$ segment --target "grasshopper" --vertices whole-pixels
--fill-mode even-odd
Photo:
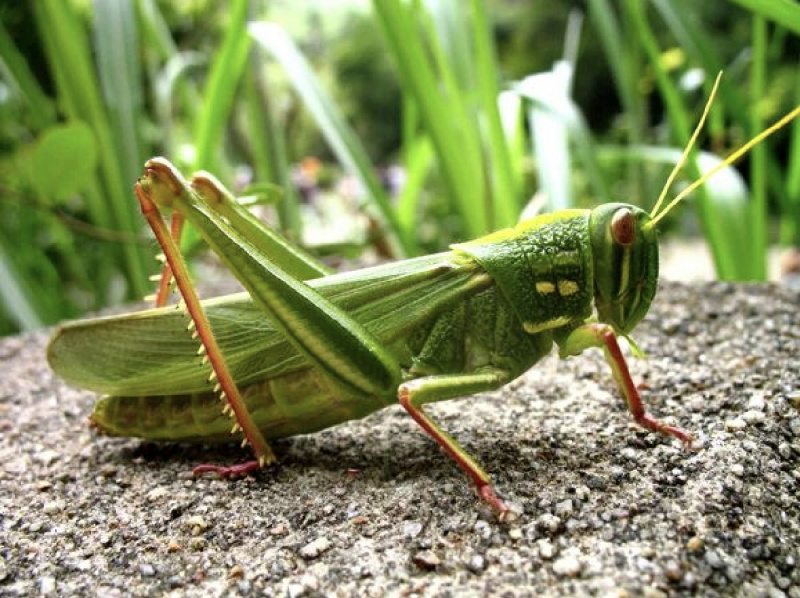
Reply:
[[[430,403],[496,389],[523,374],[556,346],[562,359],[593,347],[602,348],[632,418],[641,426],[693,446],[694,435],[648,414],[616,338],[628,336],[648,310],[656,292],[658,272],[657,223],[692,190],[800,113],[799,107],[744,146],[673,199],[665,209],[658,211],[665,193],[697,137],[712,100],[651,214],[631,205],[611,202],[590,210],[566,210],[540,216],[436,254],[335,274],[261,224],[210,174],[199,172],[188,183],[165,158],[149,159],[134,191],[167,261],[156,304],[164,304],[173,277],[186,313],[167,307],[68,323],[55,332],[47,350],[51,368],[70,384],[107,395],[96,403],[90,421],[97,430],[108,435],[179,441],[226,441],[240,432],[256,459],[234,466],[199,465],[195,473],[245,474],[276,462],[268,440],[317,431],[397,403],[461,466],[476,488],[478,496],[503,519],[512,516],[480,464],[423,409]],[[184,218],[190,222],[242,283],[248,292],[199,301],[176,241]],[[170,232],[160,210],[173,210],[173,226]],[[211,368],[198,368],[198,359]]]

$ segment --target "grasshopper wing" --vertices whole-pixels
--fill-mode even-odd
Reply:
[[[67,323],[58,329],[48,347],[48,360],[53,370],[71,385],[110,395],[147,396],[201,392],[208,389],[208,367],[202,367],[197,351],[199,344],[187,330],[187,318],[173,306]],[[471,263],[465,263],[447,252],[311,280],[307,284],[348,311],[382,342],[389,344],[401,341],[448,305],[491,284],[491,280]],[[246,384],[311,366],[257,308],[245,293],[203,301],[213,330],[236,383]]]

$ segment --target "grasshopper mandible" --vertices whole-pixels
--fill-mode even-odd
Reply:
[[[233,467],[199,466],[195,472],[214,471],[226,475],[246,473],[275,462],[268,440],[317,431],[399,402],[417,423],[454,459],[475,485],[479,497],[503,519],[510,513],[480,465],[423,410],[426,404],[495,389],[523,374],[557,345],[562,359],[594,346],[602,349],[630,413],[638,424],[692,446],[693,434],[655,419],[646,410],[616,339],[628,336],[648,310],[656,292],[658,267],[657,222],[694,188],[800,113],[800,106],[679,194],[660,212],[661,198],[650,214],[628,203],[604,204],[592,210],[567,210],[540,216],[440,253],[336,275],[256,221],[211,174],[197,173],[189,183],[163,158],[150,159],[134,190],[167,260],[157,302],[163,304],[173,276],[189,319],[179,311],[167,307],[64,324],[47,347],[50,366],[68,383],[108,395],[97,402],[90,423],[105,434],[167,440],[225,441],[240,431],[255,453],[255,460]],[[159,209],[173,209],[173,224],[186,217],[247,289],[246,293],[199,301],[176,243],[180,225],[169,231]],[[694,142],[710,106],[710,99],[693,138],[669,179],[674,177]],[[198,368],[193,351],[211,368]]]

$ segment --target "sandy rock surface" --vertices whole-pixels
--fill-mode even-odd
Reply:
[[[500,525],[476,500],[464,477],[398,406],[321,433],[278,443],[280,466],[244,480],[194,479],[186,473],[200,462],[235,462],[246,456],[234,447],[214,448],[95,437],[85,426],[95,395],[66,387],[48,370],[44,357],[47,333],[0,339],[0,596],[400,596],[739,596],[800,598],[800,295],[775,286],[693,285],[666,284],[634,336],[650,357],[630,364],[652,413],[705,436],[705,448],[693,453],[631,424],[599,350],[565,361],[550,358],[501,391],[437,405],[429,410],[493,473],[498,491],[522,513],[517,523]]]

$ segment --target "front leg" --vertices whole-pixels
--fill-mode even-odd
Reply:
[[[611,367],[614,378],[632,416],[636,423],[650,430],[679,439],[686,448],[691,448],[694,439],[692,434],[678,427],[668,425],[660,421],[649,414],[632,379],[625,359],[620,349],[615,332],[610,325],[602,323],[589,323],[581,326],[570,333],[563,341],[559,342],[560,349],[559,354],[562,358],[573,355],[578,355],[587,348],[598,347],[603,349],[607,361]]]
[[[511,512],[494,490],[489,476],[475,460],[459,443],[439,426],[422,408],[426,404],[498,388],[508,381],[508,374],[501,370],[491,370],[486,372],[471,374],[428,376],[402,383],[398,390],[398,398],[400,403],[417,423],[437,442],[468,476],[475,485],[479,497],[495,511],[501,521],[509,519]]]

